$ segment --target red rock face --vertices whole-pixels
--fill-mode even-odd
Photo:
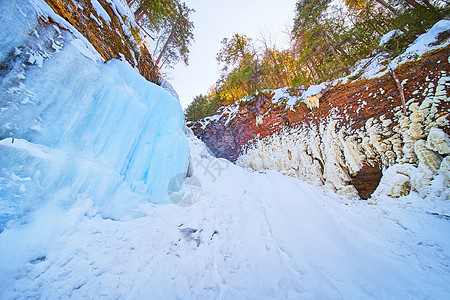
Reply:
[[[382,115],[386,119],[394,119],[394,113],[404,110],[399,91],[392,77],[388,74],[380,78],[369,80],[363,80],[348,84],[339,85],[324,93],[320,100],[319,108],[311,110],[303,103],[293,110],[288,109],[283,105],[272,104],[270,95],[260,95],[253,102],[240,105],[237,115],[225,125],[228,118],[226,114],[216,121],[209,123],[204,129],[200,123],[191,124],[192,130],[209,148],[217,157],[222,157],[234,161],[239,157],[244,146],[251,140],[258,137],[261,139],[278,131],[287,126],[295,126],[301,124],[309,126],[325,122],[330,115],[339,120],[338,128],[344,124],[353,129],[362,129],[369,118],[379,119]],[[396,74],[403,86],[406,100],[413,98],[417,99],[420,103],[425,99],[421,89],[418,94],[417,90],[432,83],[436,86],[442,71],[450,72],[450,66],[448,60],[450,53],[450,46],[425,56],[419,61],[402,65],[395,70]],[[355,186],[365,198],[371,194],[378,184],[381,176],[380,166],[372,167],[367,166],[360,171],[361,175],[354,178]],[[439,115],[444,115],[449,112],[449,101],[444,101],[439,108]],[[257,115],[264,115],[263,124],[257,125],[256,121]],[[446,133],[450,133],[449,126],[443,128]],[[407,109],[407,117],[412,112]],[[446,85],[447,95],[450,89]],[[391,128],[396,124],[392,123]]]
[[[310,124],[317,124],[328,117],[332,111],[341,118],[341,122],[349,125],[356,130],[362,127],[370,117],[378,118],[383,115],[387,118],[392,119],[396,108],[402,105],[399,93],[394,81],[388,74],[378,79],[360,81],[349,84],[337,86],[323,95],[320,99],[320,107],[311,111],[303,103],[293,111],[281,105],[275,105],[271,103],[271,99],[266,95],[260,95],[253,102],[240,105],[238,115],[225,126],[227,115],[223,116],[219,121],[209,123],[204,130],[199,122],[191,125],[191,129],[210,149],[216,156],[235,161],[239,155],[243,146],[258,135],[262,138],[277,132],[286,126],[294,126],[299,123]],[[437,81],[437,76],[441,70],[450,71],[448,60],[450,48],[448,47],[416,63],[409,63],[396,69],[396,73],[400,80],[407,79],[409,80],[403,85],[406,99],[414,97],[423,101],[424,96],[420,93],[416,95],[411,94],[419,87]],[[257,126],[256,119],[258,114],[265,115],[263,124]],[[442,107],[442,115],[448,111],[450,105],[447,101]],[[426,81],[427,76],[431,81]]]
[[[158,83],[159,79],[161,75],[160,71],[146,47],[142,45],[136,46],[136,41],[125,33],[123,27],[123,21],[119,19],[111,7],[111,4],[104,0],[99,0],[100,4],[109,16],[112,22],[102,21],[102,27],[91,16],[91,14],[99,20],[104,20],[98,14],[89,0],[45,0],[48,5],[60,16],[62,17],[78,30],[93,46],[103,58],[107,61],[113,58],[120,59],[122,55],[133,67],[137,67],[141,75],[151,82]]]
[[[372,194],[374,192],[380,181],[382,176],[382,171],[379,165],[373,166],[368,165],[364,165],[357,175],[353,177],[350,183],[352,185],[356,188],[361,199],[368,199]]]

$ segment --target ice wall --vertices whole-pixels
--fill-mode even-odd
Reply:
[[[115,60],[104,63],[79,34],[58,24],[42,21],[36,11],[36,3],[20,0],[0,2],[0,96],[0,232],[10,220],[25,221],[30,212],[50,203],[63,208],[69,207],[81,197],[91,199],[94,207],[105,217],[117,219],[139,215],[138,204],[144,201],[159,203],[167,202],[167,184],[174,176],[187,171],[188,146],[186,137],[183,132],[184,116],[179,102],[164,89],[147,81],[126,62]]]

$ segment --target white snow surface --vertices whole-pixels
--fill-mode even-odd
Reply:
[[[226,126],[229,122],[230,121],[235,118],[239,111],[239,103],[235,104],[233,104],[223,107],[222,111],[212,116],[207,117],[198,121],[201,125],[204,130],[211,122],[215,122],[219,120],[224,116],[228,116],[226,121],[224,125]]]
[[[326,88],[326,83],[319,83],[321,84],[313,85],[309,86],[307,90],[302,94],[302,99],[305,100],[306,100],[306,97],[311,96],[318,94],[324,89]]]
[[[350,78],[358,74],[361,75],[355,80],[379,78],[383,76],[389,72],[389,68],[394,69],[398,66],[407,62],[417,60],[424,54],[428,52],[446,47],[450,44],[450,39],[444,40],[441,44],[431,45],[436,42],[440,33],[450,30],[450,20],[442,20],[437,23],[425,33],[421,35],[400,55],[390,61],[386,69],[386,52],[379,53],[373,57],[361,60],[350,75],[342,79],[342,83],[346,83]],[[390,39],[401,32],[393,30],[383,36],[380,42],[380,46],[384,45]]]
[[[286,100],[287,106],[292,106],[296,104],[296,103],[299,99],[298,97],[292,96],[287,92],[287,89],[290,87],[284,87],[286,88],[282,88],[271,90],[265,90],[268,92],[273,92],[274,94],[274,96],[272,98],[272,103],[278,103]]]
[[[396,30],[392,30],[385,34],[381,39],[379,45],[379,47],[384,46],[388,41],[394,37],[396,37],[402,34],[403,32],[401,30],[395,29]]]
[[[94,210],[90,198],[80,198],[76,204],[66,211],[50,204],[33,214],[33,221],[24,226],[11,227],[0,233],[0,299],[27,298],[124,299],[265,299],[269,298],[306,299],[447,299],[450,295],[449,238],[450,222],[435,209],[440,203],[425,202],[414,193],[405,198],[380,200],[375,206],[363,201],[345,200],[334,194],[324,194],[312,186],[293,178],[274,172],[260,173],[247,171],[224,160],[211,157],[202,143],[192,136],[189,142],[194,164],[194,174],[202,184],[202,195],[194,205],[187,207],[147,204],[140,207],[144,216],[123,221],[104,219]],[[214,168],[215,164],[221,164],[223,168]]]
[[[347,200],[332,193],[326,194],[302,181],[271,171],[264,173],[250,172],[225,160],[212,157],[204,145],[189,133],[189,140],[183,133],[183,115],[179,102],[165,90],[144,80],[127,63],[115,60],[104,64],[83,49],[92,49],[76,30],[55,17],[43,1],[35,0],[41,11],[67,27],[70,33],[52,27],[33,32],[37,18],[34,7],[26,0],[0,2],[1,19],[0,42],[0,60],[8,71],[2,74],[0,124],[0,299],[42,298],[47,299],[264,299],[268,298],[309,299],[446,299],[450,297],[450,239],[449,202],[422,198],[413,191],[409,196],[395,199],[381,197],[377,202]],[[187,173],[188,142],[192,160],[193,174],[201,183],[202,193],[191,206],[183,207],[170,203],[166,198],[168,182],[174,175]],[[228,115],[227,123],[236,116],[237,105],[221,112]]]
[[[425,53],[436,49],[445,47],[450,44],[450,40],[446,40],[443,44],[432,46],[431,44],[437,41],[437,39],[440,33],[450,30],[450,20],[442,20],[438,22],[424,34],[420,35],[414,42],[414,43],[410,45],[400,57],[401,64],[410,56],[415,55],[419,56],[419,57]]]
[[[291,96],[288,92],[289,87],[282,88],[273,90],[266,90],[266,92],[272,92],[275,94],[272,98],[272,103],[278,103],[282,101],[287,101],[286,103],[288,107],[293,107],[298,101],[302,102],[307,103],[307,97],[313,96],[319,94],[322,90],[326,88],[326,82],[315,85],[312,85],[302,92],[301,96]]]
[[[90,0],[93,7],[96,11],[98,15],[104,19],[105,21],[110,22],[111,22],[111,18],[102,6],[97,0]]]

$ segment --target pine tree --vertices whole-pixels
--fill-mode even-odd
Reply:
[[[193,33],[194,26],[192,21],[190,21],[190,14],[195,11],[189,8],[184,2],[182,3],[178,0],[131,0],[127,2],[132,7],[136,7],[135,16],[138,23],[153,32],[156,38],[154,48],[152,52],[160,68],[172,67],[181,60],[187,65],[188,64],[189,48],[193,39]]]
[[[181,60],[188,66],[189,45],[190,46],[193,39],[193,32],[194,27],[193,23],[189,20],[189,14],[195,11],[189,8],[184,4],[177,3],[175,11],[170,15],[161,27],[161,34],[158,39],[155,47],[154,54],[157,57],[156,62],[162,68],[165,66],[172,66]]]

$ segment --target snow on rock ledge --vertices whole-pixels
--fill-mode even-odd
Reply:
[[[447,126],[439,127],[447,122],[439,122],[439,118],[446,117],[445,113],[448,102],[447,92],[449,84],[444,80],[446,72],[442,70],[435,80],[439,83],[435,86],[432,82],[426,84],[423,102],[413,97],[408,102],[410,110],[409,115],[403,115],[399,106],[395,109],[396,113],[389,119],[384,115],[377,118],[372,117],[365,121],[364,126],[355,128],[343,121],[337,109],[330,111],[326,119],[321,119],[318,125],[305,123],[285,128],[278,132],[261,139],[257,138],[248,144],[236,162],[240,165],[258,170],[263,169],[277,170],[287,175],[300,178],[313,184],[327,187],[351,198],[358,194],[353,186],[355,177],[365,165],[374,166],[381,165],[385,171],[374,196],[385,195],[393,197],[404,196],[415,190],[423,197],[432,196],[447,199],[450,195],[446,171],[448,159],[443,161],[442,155],[447,155],[450,151],[450,139],[444,129],[448,130]]]
[[[302,101],[295,101],[299,105],[289,106],[294,100],[282,101],[273,101],[273,95],[259,95],[252,101],[241,103],[231,121],[227,121],[225,116],[217,115],[190,125],[196,135],[202,139],[215,155],[237,161],[240,165],[258,170],[266,169],[277,170],[283,173],[338,192],[349,197],[359,196],[367,200],[380,183],[380,178],[384,175],[376,195],[399,197],[413,191],[424,197],[440,197],[448,200],[450,187],[445,172],[448,161],[447,157],[450,146],[449,139],[450,80],[449,43],[446,39],[436,44],[436,36],[450,28],[450,21],[440,21],[429,32],[418,38],[408,51],[419,50],[415,61],[394,60],[398,64],[395,71],[402,84],[406,100],[406,113],[404,113],[399,91],[393,79],[387,74],[382,72],[365,79],[347,83],[339,79],[320,91],[320,105],[312,110]],[[399,167],[386,171],[398,165],[408,165],[407,172]],[[400,57],[410,57],[404,53]],[[276,98],[281,94],[278,90]]]

